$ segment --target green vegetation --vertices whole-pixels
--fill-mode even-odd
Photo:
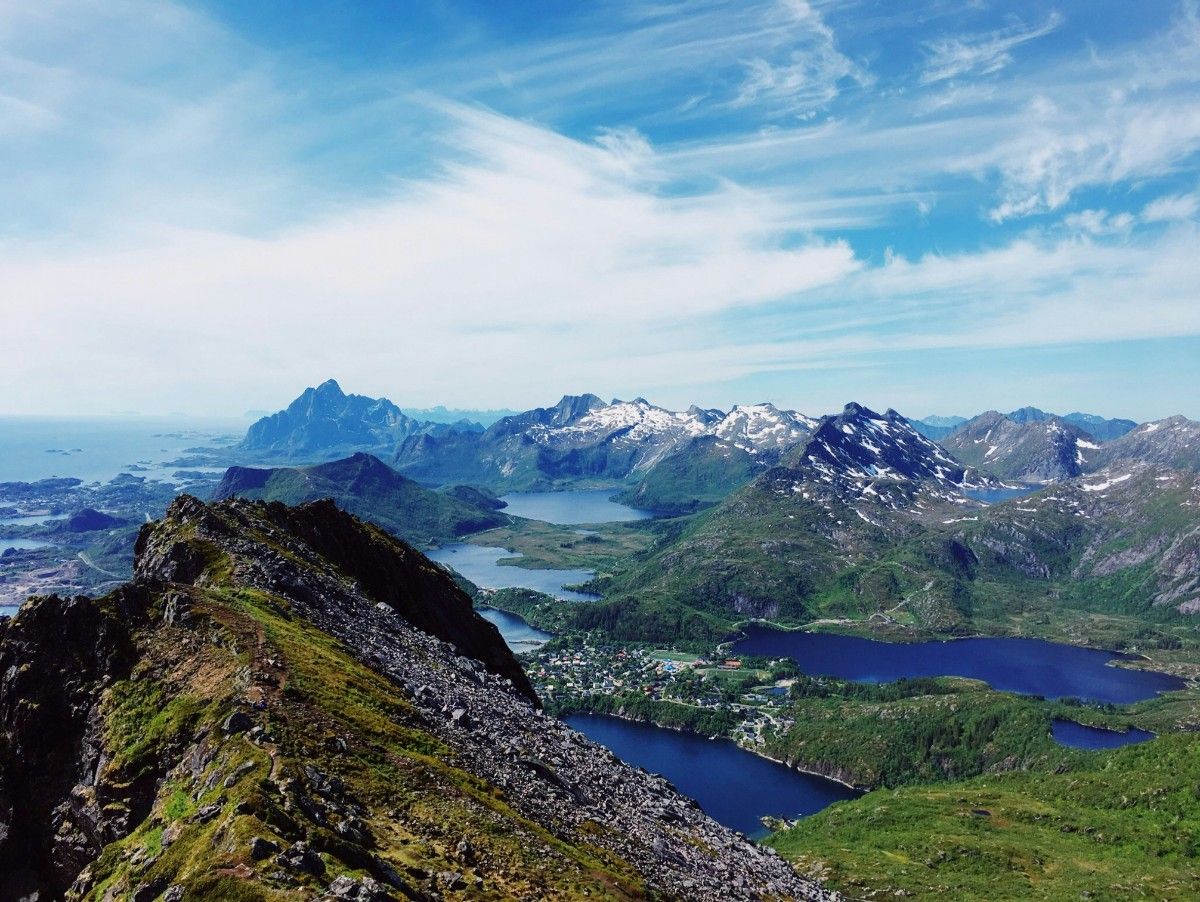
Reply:
[[[635,867],[601,846],[558,836],[509,807],[504,791],[461,767],[454,752],[436,737],[393,682],[355,658],[342,644],[304,618],[293,615],[287,597],[236,585],[230,559],[195,535],[195,522],[176,525],[176,555],[206,569],[203,588],[187,588],[191,616],[185,627],[162,622],[165,597],[154,598],[150,620],[132,631],[139,661],[129,679],[118,681],[105,693],[101,714],[106,763],[101,777],[106,787],[133,787],[134,829],[106,847],[91,868],[86,899],[125,898],[136,886],[158,880],[186,886],[188,897],[275,900],[311,898],[337,874],[407,873],[418,887],[440,872],[465,870],[458,844],[465,841],[488,869],[484,898],[644,897],[647,891]],[[280,868],[270,857],[256,861],[250,854],[250,838],[258,836],[284,849],[302,837],[319,853],[326,868],[324,879],[295,872],[282,881],[270,876]],[[336,774],[338,802],[310,817],[296,793],[311,785],[312,773]],[[226,716],[235,711],[257,711],[258,735],[223,730]],[[249,524],[241,523],[239,534],[295,561],[294,556]],[[367,837],[365,844],[348,839],[356,831]]]
[[[754,456],[737,447],[710,436],[694,440],[679,451],[665,458],[649,470],[638,484],[619,495],[618,500],[635,507],[673,515],[691,513],[717,504],[735,490],[748,483],[761,469]]]
[[[1051,721],[1058,707],[1042,700],[996,692],[977,682],[950,678],[903,680],[883,685],[861,684],[800,678],[792,687],[785,726],[764,735],[766,753],[810,770],[837,771],[843,780],[862,786],[895,786],[919,782],[940,782],[1013,769],[1054,768],[1073,755],[1051,738]]]
[[[618,696],[596,695],[583,699],[576,699],[548,706],[547,710],[559,717],[575,713],[591,713],[620,716],[628,719],[653,723],[659,726],[710,736],[728,735],[741,721],[741,717],[730,710],[701,708],[669,701],[651,699],[639,693],[626,693]]]
[[[577,528],[524,519],[514,519],[511,523],[471,536],[469,540],[472,544],[510,549],[522,556],[511,560],[501,560],[500,564],[537,569],[594,569],[602,577],[619,561],[643,551],[653,543],[654,538],[649,521],[597,524],[581,534]]]
[[[1079,754],[1064,772],[1038,771],[983,777],[950,786],[919,786],[873,792],[857,800],[834,806],[775,836],[769,841],[803,871],[819,875],[833,886],[859,898],[875,893],[962,899],[1191,899],[1200,894],[1200,804],[1200,751],[1193,736],[1176,735],[1106,753]]]
[[[476,504],[452,494],[433,491],[401,475],[373,456],[360,453],[346,459],[309,467],[264,470],[236,467],[229,470],[215,493],[216,498],[238,497],[281,502],[290,505],[331,497],[341,508],[381,527],[396,536],[417,544],[426,545],[456,540],[465,535],[508,523],[510,518],[492,509],[485,499]]]

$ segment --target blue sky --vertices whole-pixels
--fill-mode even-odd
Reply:
[[[806,2],[802,0],[586,3],[53,1],[0,5],[0,365],[8,413],[72,413],[132,409],[220,414],[281,406],[304,387],[334,376],[348,389],[413,405],[532,407],[573,391],[711,406],[767,400],[817,414],[853,399],[917,416],[1034,405],[1148,419],[1180,412],[1200,418],[1200,15],[1195,2]]]

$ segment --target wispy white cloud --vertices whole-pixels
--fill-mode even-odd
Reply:
[[[1064,17],[1053,11],[1040,26],[1028,26],[1019,22],[988,33],[962,36],[944,37],[926,44],[927,60],[919,81],[924,85],[969,76],[987,75],[998,72],[1013,62],[1012,51],[1020,45],[1052,33],[1064,23]]]
[[[1078,190],[1090,186],[1108,186],[1171,174],[1200,150],[1200,96],[1137,98],[1118,96],[1064,106],[1042,97],[1029,106],[1024,128],[992,154],[1003,181],[1002,200],[989,213],[994,222],[1061,208]]]
[[[1200,139],[1199,32],[1186,7],[1169,29],[1102,54],[1005,67],[1016,46],[979,39],[962,74],[926,82],[906,64],[902,83],[862,92],[875,76],[844,47],[855,18],[832,4],[617,4],[606,17],[580,12],[588,28],[509,46],[473,46],[393,73],[306,69],[244,40],[192,9],[138,0],[76,5],[0,5],[0,152],[13,164],[0,171],[0,381],[17,385],[40,373],[27,409],[87,405],[118,394],[132,407],[205,388],[220,412],[253,381],[266,397],[284,400],[298,387],[336,374],[355,388],[433,403],[533,403],[566,386],[651,393],[659,386],[711,386],[765,374],[869,367],[884,355],[1198,335],[1195,179],[1163,179],[1193,170]],[[1052,211],[1041,228],[1018,235],[1021,216]],[[958,252],[933,252],[950,221]],[[827,105],[835,112],[818,123],[795,120]],[[907,243],[878,263],[884,241]],[[993,72],[982,88],[967,76]]]
[[[738,105],[767,102],[794,113],[808,114],[824,106],[837,97],[844,82],[866,87],[873,83],[873,76],[865,67],[838,50],[836,36],[820,13],[805,0],[780,0],[779,11],[782,22],[780,59],[756,58],[747,61],[747,74],[736,99]]]
[[[1196,193],[1164,196],[1153,200],[1145,206],[1141,212],[1140,217],[1144,222],[1154,223],[1182,221],[1195,219],[1200,211],[1200,196]]]
[[[513,355],[502,367],[507,384],[546,377],[547,366],[571,371],[615,364],[619,348],[651,348],[692,321],[787,298],[842,278],[858,266],[848,244],[810,239],[797,243],[793,213],[761,193],[726,184],[700,194],[665,196],[645,187],[644,171],[654,168],[651,147],[628,136],[589,145],[493,113],[448,106],[453,129],[441,140],[457,149],[457,160],[430,178],[402,183],[392,198],[272,237],[250,238],[227,232],[172,230],[109,252],[21,248],[0,254],[0,284],[31,313],[7,324],[0,371],[8,381],[34,369],[49,340],[63,359],[91,356],[99,343],[112,358],[158,370],[165,346],[186,330],[190,344],[205,350],[194,357],[173,355],[170,372],[156,372],[155,379],[190,381],[240,369],[248,354],[295,385],[312,377],[313,366],[366,377],[371,367],[404,381],[425,379],[437,368],[476,385],[498,379],[496,368],[506,349]],[[115,373],[101,372],[88,390],[107,391]]]

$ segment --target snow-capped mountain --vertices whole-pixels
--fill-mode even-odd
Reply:
[[[939,445],[919,433],[908,420],[892,409],[880,414],[855,403],[849,403],[841,414],[824,418],[808,442],[788,456],[787,465],[769,472],[765,478],[775,482],[777,492],[782,483],[790,483],[790,490],[807,498],[832,494],[845,503],[863,502],[896,510],[909,508],[918,509],[932,502],[964,503],[963,489],[988,486],[992,481],[964,466]],[[860,519],[869,520],[869,515],[855,509]]]
[[[615,399],[609,404],[588,409],[586,413],[564,424],[539,424],[528,429],[527,434],[531,440],[548,448],[566,450],[605,445],[632,452],[632,470],[646,469],[690,439],[708,434],[725,416],[721,411],[700,409],[694,406],[683,412],[670,411],[652,404],[641,397],[628,402]]]
[[[996,411],[989,411],[965,423],[941,442],[958,460],[1006,479],[1029,483],[1055,482],[1080,475],[1089,466],[1089,457],[1100,449],[1101,443],[1078,426],[1055,417],[1043,419],[1028,415],[1020,422]]]
[[[956,488],[964,485],[967,469],[936,443],[924,437],[901,415],[890,409],[881,415],[852,401],[839,416],[825,418],[804,449],[801,462],[825,476],[858,481],[875,479],[929,481]]]
[[[502,419],[479,435],[421,436],[400,443],[393,464],[405,474],[425,479],[468,480],[517,488],[551,484],[573,478],[623,479],[640,476],[701,438],[711,438],[754,456],[764,455],[764,465],[772,462],[780,451],[805,440],[817,422],[812,418],[768,404],[735,407],[730,412],[693,406],[683,411],[672,411],[639,398],[604,403],[595,395],[565,396],[557,405]]]
[[[740,449],[751,453],[768,449],[781,450],[794,446],[809,436],[819,426],[819,420],[793,411],[781,410],[771,403],[760,403],[754,405],[736,406],[717,423],[711,432],[714,436],[730,443]]]
[[[1117,439],[1106,444],[1095,453],[1093,462],[1097,466],[1106,466],[1120,461],[1134,460],[1182,470],[1200,470],[1200,423],[1181,416],[1174,416],[1166,419],[1144,423]]]

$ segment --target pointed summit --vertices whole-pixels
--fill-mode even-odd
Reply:
[[[346,395],[336,380],[330,378],[315,388],[309,387],[284,410],[259,420],[250,427],[241,446],[243,450],[259,452],[278,457],[308,456],[341,450],[368,450],[391,451],[403,439],[422,430],[425,425],[408,417],[387,398],[376,399],[358,395]]]

